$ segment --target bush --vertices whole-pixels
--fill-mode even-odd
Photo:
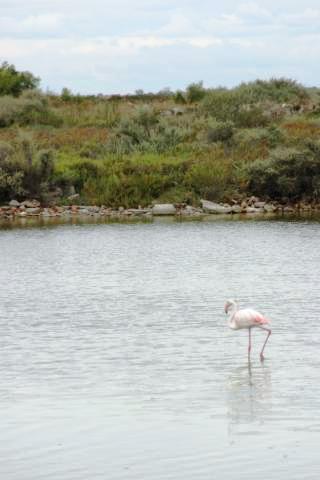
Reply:
[[[4,96],[0,98],[0,128],[3,128],[9,126],[14,123],[14,122],[17,118],[20,110],[18,101],[14,98],[9,96]]]
[[[246,144],[250,147],[255,147],[263,144],[270,148],[274,148],[280,145],[285,140],[285,136],[281,130],[276,125],[272,125],[266,128],[250,128],[238,130],[234,138],[235,143],[240,144]]]
[[[60,126],[62,122],[62,119],[56,115],[53,111],[49,110],[47,101],[44,95],[37,91],[29,91],[27,92],[23,92],[19,98],[17,98],[10,96],[6,96],[0,97],[0,127],[6,127],[16,123],[19,125],[30,125],[39,124],[43,125]]]
[[[241,95],[246,103],[254,104],[254,103],[270,101],[279,103],[300,101],[308,99],[309,95],[307,89],[300,84],[293,80],[285,78],[272,78],[269,80],[261,80],[259,79],[255,81],[242,84],[234,90]]]
[[[209,123],[209,127],[207,133],[207,139],[209,143],[221,141],[221,142],[225,142],[229,140],[233,137],[234,129],[233,123],[228,121],[224,122],[220,122],[213,120]]]
[[[226,157],[222,148],[217,147],[204,158],[194,161],[192,165],[185,174],[184,185],[190,190],[194,192],[198,197],[202,197],[209,200],[220,201],[225,199],[235,187],[235,179],[236,171],[233,167],[231,158]]]
[[[239,107],[239,109],[234,116],[234,121],[239,128],[254,128],[267,126],[270,122],[270,118],[265,115],[263,109],[258,106],[243,105]]]
[[[267,160],[258,160],[251,165],[248,170],[250,180],[249,185],[250,190],[255,194],[264,195],[274,198],[279,198],[300,199],[306,197],[309,199],[318,198],[319,194],[320,164],[320,146],[316,144],[308,144],[304,150],[299,150],[291,148],[279,148],[272,152]]]
[[[193,103],[201,101],[205,96],[206,95],[206,91],[203,86],[203,82],[201,81],[197,83],[192,83],[188,86],[187,87],[186,92],[186,96],[187,100],[189,103]]]
[[[236,119],[242,100],[240,96],[235,92],[223,89],[218,89],[209,91],[202,101],[202,108],[204,112],[215,118],[217,120],[222,122],[229,121],[233,121]]]
[[[39,84],[40,79],[36,77],[31,73],[27,71],[23,72],[18,72],[14,66],[6,62],[3,62],[0,67],[0,96],[7,95],[19,96],[24,90],[30,90],[37,88]]]
[[[174,96],[174,100],[176,104],[186,104],[187,102],[185,97],[182,91],[177,91]]]

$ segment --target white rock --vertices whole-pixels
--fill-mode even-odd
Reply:
[[[176,213],[176,209],[174,205],[172,204],[155,204],[152,209],[152,211],[153,215],[157,216],[158,215],[175,215]]]
[[[232,213],[232,208],[231,206],[221,205],[217,203],[205,200],[201,200],[202,207],[204,211],[209,213],[216,214],[225,214]]]
[[[264,211],[264,209],[263,208],[259,208],[251,207],[247,206],[249,207],[246,207],[245,212],[247,213],[254,214],[263,213]]]
[[[232,213],[241,213],[243,209],[240,205],[233,205],[232,208]]]
[[[275,205],[271,204],[265,204],[263,208],[264,208],[264,211],[268,212],[266,213],[271,213],[276,211],[277,209],[277,207]]]

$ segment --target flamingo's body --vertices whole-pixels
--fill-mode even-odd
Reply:
[[[269,333],[268,334],[260,353],[261,360],[264,358],[263,353],[268,339],[271,334],[271,330],[264,325],[268,325],[271,322],[259,312],[252,309],[239,309],[235,301],[231,300],[228,300],[225,305],[225,313],[229,315],[229,319],[228,324],[231,329],[236,330],[247,328],[249,333],[249,337],[248,354],[250,357],[251,347],[251,329],[255,327],[265,330]]]

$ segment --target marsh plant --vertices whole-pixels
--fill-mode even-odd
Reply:
[[[193,83],[184,90],[173,92],[168,88],[155,93],[145,93],[141,90],[127,96],[79,95],[66,88],[60,94],[44,93],[39,90],[39,80],[29,72],[19,72],[11,65],[4,63],[0,68],[0,200],[5,202],[13,198],[21,199],[32,196],[46,202],[54,201],[67,202],[68,191],[79,193],[79,202],[129,206],[147,205],[154,201],[187,202],[197,204],[202,197],[217,201],[227,201],[238,195],[255,194],[262,197],[294,201],[303,198],[318,201],[320,193],[320,156],[319,152],[320,130],[319,90],[315,88],[309,89],[290,79],[259,80],[242,84],[234,88],[204,88],[202,81]]]

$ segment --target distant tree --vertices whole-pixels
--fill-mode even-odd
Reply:
[[[71,100],[73,96],[71,90],[66,87],[63,87],[61,91],[61,99],[65,101],[67,101]]]
[[[203,86],[203,82],[201,81],[197,83],[191,83],[191,84],[187,86],[186,91],[187,100],[191,103],[198,102],[204,98],[206,94],[206,90]]]
[[[19,96],[24,90],[28,90],[37,88],[39,86],[40,80],[39,78],[34,76],[31,72],[26,71],[22,72],[17,71],[14,65],[12,65],[7,62],[3,62],[0,67],[0,96],[7,95]]]
[[[186,99],[184,93],[182,91],[178,90],[174,95],[174,100],[176,104],[186,104]]]
[[[160,89],[158,93],[158,95],[163,96],[164,96],[168,97],[172,95],[172,92],[170,87],[165,87],[161,89]]]

